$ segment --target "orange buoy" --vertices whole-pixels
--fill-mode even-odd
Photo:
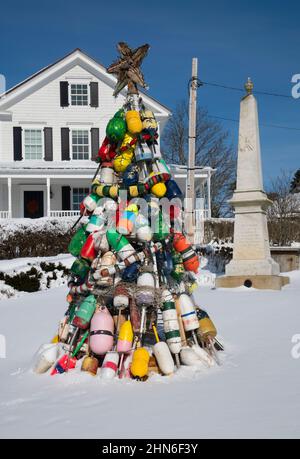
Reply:
[[[182,233],[174,233],[173,245],[174,249],[181,254],[183,259],[183,263],[185,270],[190,271],[197,273],[200,264],[199,259],[191,244]]]

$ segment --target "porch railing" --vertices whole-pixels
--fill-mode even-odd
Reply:
[[[208,217],[209,219],[209,213],[208,209],[196,209],[194,210],[195,218],[195,227],[194,240],[194,244],[202,244],[204,239],[204,222]]]
[[[72,217],[81,215],[79,210],[51,210],[50,213],[50,217],[54,217],[58,218],[65,217]]]
[[[8,209],[7,211],[0,210],[0,219],[8,219],[9,217],[9,213]]]

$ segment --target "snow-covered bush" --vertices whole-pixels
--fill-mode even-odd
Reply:
[[[0,221],[0,259],[11,259],[19,257],[54,256],[61,253],[67,253],[67,248],[73,233],[71,227],[76,219],[72,218],[57,219],[42,218],[34,220],[28,219],[20,219]]]

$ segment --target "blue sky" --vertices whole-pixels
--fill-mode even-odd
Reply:
[[[82,49],[105,65],[109,65],[116,56],[115,44],[119,41],[126,41],[134,47],[148,41],[152,47],[142,67],[150,88],[150,94],[173,109],[177,101],[187,96],[187,82],[190,76],[192,56],[199,57],[199,77],[204,81],[241,87],[249,75],[253,78],[256,90],[290,94],[292,74],[300,73],[299,45],[300,41],[299,23],[300,4],[295,1],[262,0],[240,1],[153,0],[149,2],[88,0],[84,1],[70,0],[58,1],[29,0],[2,2],[0,35],[1,39],[0,60],[0,72],[6,76],[8,88],[77,47]],[[299,155],[300,131],[261,127],[261,138],[265,183],[282,169],[295,170],[300,167]],[[288,99],[258,95],[260,122],[299,128],[300,99]],[[241,93],[204,85],[198,92],[199,103],[208,109],[210,114],[222,117],[238,119]],[[237,124],[224,120],[223,126],[231,131],[233,142],[237,143]]]

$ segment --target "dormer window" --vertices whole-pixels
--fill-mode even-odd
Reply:
[[[70,97],[71,105],[76,106],[87,106],[88,104],[88,85],[86,84],[71,84],[70,87]]]

